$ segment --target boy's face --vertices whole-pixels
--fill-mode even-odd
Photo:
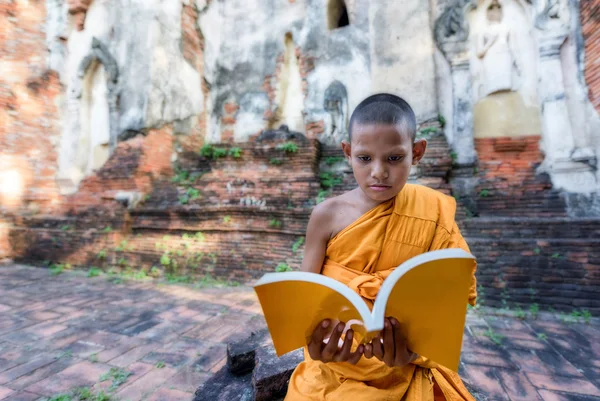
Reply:
[[[402,189],[406,183],[412,166],[416,164],[423,157],[426,146],[426,140],[418,140],[413,143],[412,139],[409,133],[399,131],[399,127],[395,125],[364,124],[355,124],[352,128],[352,136],[351,143],[344,142],[342,146],[345,154],[349,159],[356,181],[366,196],[374,201],[383,202],[395,197]]]

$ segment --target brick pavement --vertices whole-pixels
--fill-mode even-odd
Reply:
[[[15,265],[0,265],[0,400],[29,401],[66,393],[77,387],[88,386],[95,391],[109,391],[113,380],[100,381],[100,377],[116,369],[132,373],[112,391],[115,400],[190,400],[196,388],[225,364],[226,342],[241,338],[247,330],[265,326],[251,288],[198,288],[149,282],[129,282],[115,284],[102,277],[87,278],[84,272],[70,272],[52,277],[46,269]],[[460,374],[487,394],[490,400],[600,401],[600,323],[594,318],[590,324],[565,322],[544,313],[536,319],[520,320],[487,310],[469,313]]]

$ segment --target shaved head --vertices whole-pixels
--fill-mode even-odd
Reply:
[[[367,125],[393,125],[397,126],[400,132],[408,134],[414,142],[416,135],[416,118],[414,112],[408,103],[400,97],[390,94],[381,93],[370,96],[361,102],[356,108],[352,114],[349,126],[349,134],[350,142],[352,139],[352,132],[354,124]]]

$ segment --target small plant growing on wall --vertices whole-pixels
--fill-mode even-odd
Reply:
[[[284,162],[280,159],[276,158],[271,158],[269,161],[270,164],[275,165],[280,165]]]
[[[214,148],[213,155],[213,159],[217,160],[215,159],[226,157],[228,153],[227,149],[221,148]]]
[[[242,153],[242,149],[239,147],[234,147],[230,149],[229,150],[229,155],[234,158],[237,159],[241,158]]]
[[[343,182],[341,178],[338,176],[328,172],[324,172],[320,174],[320,182],[322,189],[327,190],[332,188],[337,185],[341,184]]]
[[[205,144],[200,150],[200,155],[208,159],[212,159],[213,157],[214,152],[214,148],[213,146],[209,144]]]
[[[280,228],[282,226],[282,222],[276,219],[271,219],[268,224],[269,228]]]
[[[446,124],[446,120],[444,116],[440,114],[438,116],[438,120],[442,129],[444,128]]]
[[[324,160],[327,166],[332,166],[336,164],[344,161],[346,159],[343,157],[328,157]]]
[[[278,149],[283,151],[286,153],[297,153],[298,149],[298,147],[295,143],[291,142],[287,142],[282,144],[277,147]]]
[[[305,238],[303,237],[299,237],[294,243],[292,246],[292,252],[295,253],[297,252],[299,248],[303,245]]]
[[[287,263],[283,263],[283,262],[278,264],[275,270],[277,272],[287,272],[292,271],[292,269]]]

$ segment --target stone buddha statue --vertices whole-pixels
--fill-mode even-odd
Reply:
[[[483,31],[478,37],[476,43],[476,56],[481,59],[480,86],[477,91],[480,99],[490,94],[500,91],[513,89],[513,80],[512,75],[514,59],[509,41],[511,40],[510,27],[503,22],[503,10],[501,5],[497,0],[493,0],[488,8],[486,12],[487,24]]]

